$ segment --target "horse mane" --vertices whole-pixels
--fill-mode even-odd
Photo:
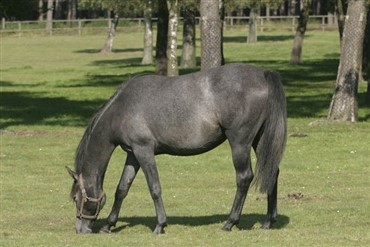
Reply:
[[[75,162],[75,170],[78,175],[82,172],[82,167],[84,163],[84,156],[93,131],[96,125],[99,121],[102,116],[109,107],[113,102],[117,96],[125,87],[132,80],[150,74],[138,74],[140,75],[135,75],[129,78],[126,83],[122,83],[117,89],[115,93],[111,96],[109,100],[101,106],[100,107],[90,120],[85,131],[76,151]]]
[[[121,84],[116,91],[107,102],[100,106],[100,107],[90,120],[85,131],[76,151],[75,160],[75,170],[78,175],[82,172],[82,167],[84,163],[84,156],[86,152],[87,147],[91,137],[94,129],[97,124],[102,116],[113,102],[117,96],[122,90],[125,84]]]

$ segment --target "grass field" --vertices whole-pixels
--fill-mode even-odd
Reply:
[[[308,32],[304,42],[303,65],[295,66],[288,64],[292,42],[292,33],[261,33],[257,45],[246,45],[243,30],[228,30],[225,34],[225,50],[226,62],[244,62],[279,71],[283,79],[288,101],[289,133],[287,148],[282,162],[278,197],[279,220],[270,231],[258,229],[265,217],[266,198],[253,189],[249,193],[239,227],[230,232],[224,232],[220,230],[229,213],[235,191],[235,176],[227,143],[206,154],[190,157],[159,156],[157,160],[169,224],[164,235],[156,236],[151,233],[155,225],[155,212],[142,171],[138,175],[122,208],[118,224],[111,234],[76,235],[74,229],[75,206],[69,199],[71,180],[63,166],[73,167],[74,153],[88,120],[93,113],[115,90],[120,83],[137,74],[153,72],[154,66],[141,66],[142,33],[119,33],[115,41],[115,52],[108,55],[98,53],[105,39],[105,35],[43,37],[30,35],[23,37],[1,37],[1,84],[0,219],[0,246],[227,246],[370,246],[370,148],[370,107],[365,98],[365,85],[359,86],[360,122],[354,124],[325,121],[336,77],[339,53],[337,32]],[[107,172],[104,187],[109,199],[96,224],[101,226],[110,211],[116,185],[120,176],[125,155],[122,151],[117,149],[113,155]],[[184,74],[190,70],[180,70]]]

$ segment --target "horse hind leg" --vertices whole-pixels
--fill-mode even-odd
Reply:
[[[114,203],[111,211],[107,219],[107,223],[101,228],[100,233],[109,233],[112,226],[115,226],[117,222],[122,203],[124,199],[127,195],[134,179],[137,173],[140,168],[139,164],[135,157],[132,153],[128,153],[125,164],[122,174],[121,178],[117,186]]]
[[[272,191],[268,193],[267,215],[267,217],[264,223],[261,228],[264,229],[271,229],[272,225],[277,221],[277,192],[278,182],[279,170],[278,170],[276,175],[276,179],[274,187]]]
[[[273,224],[277,221],[277,198],[278,184],[279,168],[278,168],[276,173],[275,182],[274,186],[272,190],[267,192],[267,214],[266,219],[261,227],[263,229],[271,229]],[[262,151],[261,153],[262,144],[260,144],[260,143],[262,135],[261,129],[260,131],[255,138],[252,145],[257,157],[257,161],[263,158],[264,153]]]
[[[230,215],[226,223],[222,229],[226,231],[231,231],[232,227],[238,224],[240,219],[241,214],[243,207],[249,188],[254,176],[251,165],[250,152],[250,147],[246,148],[246,146],[238,144],[236,145],[230,142],[232,150],[232,157],[236,173],[236,179],[237,189]]]
[[[272,225],[277,221],[277,198],[278,182],[279,170],[278,168],[276,175],[274,187],[273,187],[272,191],[268,192],[267,195],[267,214],[266,219],[262,226],[260,227],[263,229],[271,229]],[[257,160],[259,160],[261,155],[262,155],[258,148],[258,145],[260,141],[261,137],[261,133],[259,133],[253,142],[253,147],[255,151],[257,158]]]

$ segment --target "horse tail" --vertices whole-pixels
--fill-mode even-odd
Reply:
[[[280,163],[282,158],[286,143],[287,133],[287,123],[286,100],[284,91],[279,73],[271,71],[265,71],[264,75],[268,84],[268,108],[267,117],[258,136],[259,140],[256,146],[254,145],[256,149],[257,162],[256,169],[256,183],[262,193],[271,193],[274,187],[276,181]]]

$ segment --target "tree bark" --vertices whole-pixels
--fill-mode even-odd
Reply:
[[[144,18],[144,52],[142,62],[143,65],[150,64],[154,63],[153,62],[153,43],[152,22],[152,0],[147,0],[149,1],[145,1]]]
[[[289,15],[292,16],[296,15],[296,1],[300,1],[298,0],[289,0]]]
[[[362,66],[364,75],[364,79],[367,80],[367,88],[366,99],[367,103],[370,103],[370,10],[368,6],[367,21],[365,32],[363,50],[363,59]]]
[[[156,74],[163,75],[167,75],[167,58],[166,54],[167,48],[167,44],[168,22],[168,16],[169,14],[166,0],[158,0],[158,16],[157,29],[156,50]]]
[[[220,24],[221,24],[220,31],[221,38],[220,39],[221,45],[220,43],[221,49],[221,65],[224,65],[225,63],[224,51],[223,46],[223,39],[225,16],[225,0],[219,0],[219,6]]]
[[[307,24],[309,14],[308,13],[308,6],[309,0],[301,0],[300,3],[300,12],[298,24],[296,31],[295,37],[293,43],[293,47],[291,53],[290,63],[293,64],[301,64],[302,62],[302,52],[303,42]]]
[[[343,40],[336,84],[335,91],[333,95],[328,115],[329,120],[349,121],[353,122],[358,121],[357,91],[362,58],[364,33],[366,22],[367,9],[364,0],[354,0],[349,1],[343,34]]]
[[[195,22],[196,24],[195,13],[196,9],[192,7],[187,6],[184,10],[183,36],[182,53],[181,62],[180,66],[183,68],[192,68],[196,67],[196,58],[195,54],[196,48],[196,35]]]
[[[217,67],[222,64],[221,40],[221,24],[219,14],[219,0],[201,0],[200,4],[201,24],[201,70],[204,70]]]
[[[46,31],[48,34],[52,34],[53,22],[53,0],[48,0],[47,7],[47,16]]]
[[[71,22],[71,21],[76,19],[77,15],[77,0],[68,0],[68,4],[67,21],[70,22]]]
[[[59,0],[54,0],[55,2],[55,10],[54,19],[61,19],[62,15],[62,10],[61,1]]]
[[[112,20],[110,28],[107,39],[104,46],[101,51],[101,53],[108,53],[112,52],[113,44],[114,39],[115,35],[119,20],[119,18],[118,14],[115,14],[114,17],[114,19]]]
[[[247,43],[252,44],[257,43],[257,30],[256,26],[257,18],[257,6],[255,5],[253,5],[250,10],[249,21],[248,26],[249,24],[249,31],[247,41]]]
[[[39,15],[38,19],[39,21],[43,21],[44,12],[43,9],[43,0],[39,0],[38,5],[38,11]]]
[[[176,0],[167,0],[167,4],[169,11],[168,35],[167,48],[167,76],[176,76],[180,73],[178,71],[177,50],[177,41],[178,19],[178,1]]]
[[[347,10],[346,4],[345,1],[347,0],[337,0],[336,7],[338,18],[338,27],[340,42],[340,47],[342,47],[342,39],[344,27],[345,17]]]
[[[266,3],[266,20],[269,21],[270,21],[270,15],[271,3]]]

